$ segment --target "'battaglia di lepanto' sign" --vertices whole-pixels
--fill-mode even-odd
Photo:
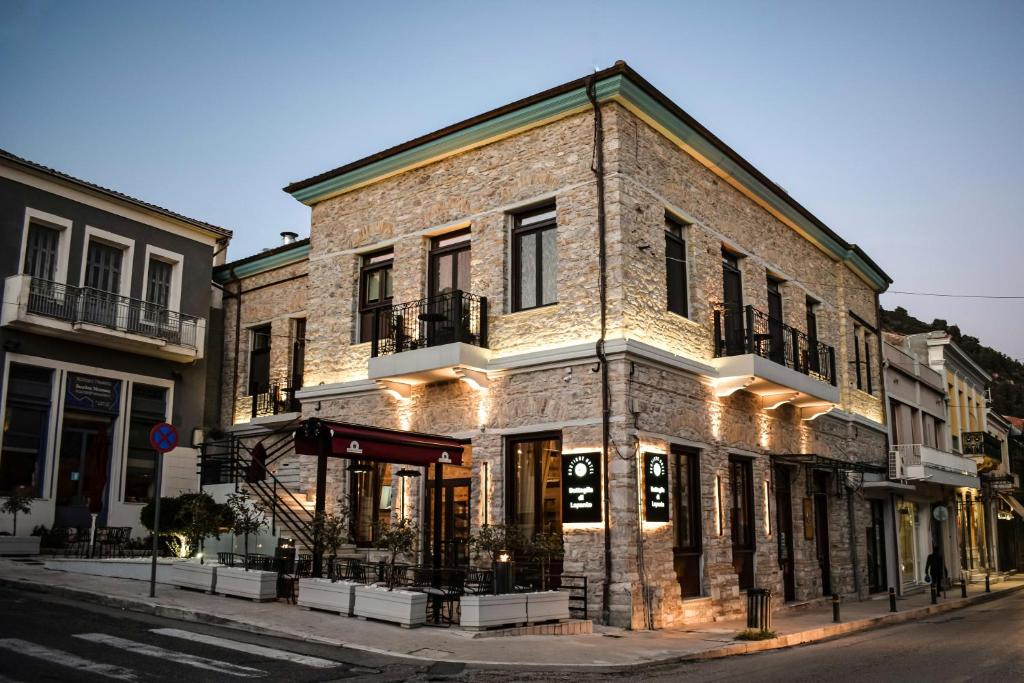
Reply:
[[[645,519],[649,522],[669,522],[668,491],[668,462],[665,454],[648,452],[643,455],[644,471],[644,499]]]
[[[562,475],[563,485],[562,508],[563,523],[593,523],[602,521],[601,456],[597,451],[592,453],[582,453],[562,454]]]

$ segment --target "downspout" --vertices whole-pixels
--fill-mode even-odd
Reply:
[[[886,388],[886,373],[888,362],[884,355],[883,328],[880,300],[880,294],[876,291],[874,295],[874,300],[876,313],[878,357],[881,369],[880,383],[880,389],[882,396],[883,421],[886,426],[885,435],[885,466],[888,471],[888,458],[893,445],[890,438],[892,432],[891,417],[891,405]],[[902,582],[899,572],[899,543],[894,494],[890,493],[889,497],[890,509],[890,514],[892,521],[892,545],[894,557],[890,560],[887,555],[885,568],[886,576],[886,581],[888,584],[890,566],[895,567],[896,575],[895,586],[898,594],[902,595]]]
[[[608,361],[605,351],[605,339],[607,331],[606,231],[603,141],[604,140],[602,115],[596,94],[596,81],[594,75],[587,79],[586,90],[594,112],[594,155],[592,167],[596,179],[599,250],[600,336],[595,349],[600,367],[602,398],[602,449],[604,464],[603,496],[605,503],[604,526],[604,578],[602,592],[602,623],[610,624],[610,585],[612,576],[611,553],[611,540],[610,461],[609,457],[610,443],[610,389]]]
[[[230,267],[230,271],[232,278],[231,282],[234,282],[237,286],[237,293],[233,296],[236,300],[235,331],[233,367],[231,390],[231,408],[230,420],[233,424],[235,416],[238,392],[238,388],[237,384],[239,360],[241,328],[240,329],[241,319],[242,289],[241,282],[235,271],[234,267]]]

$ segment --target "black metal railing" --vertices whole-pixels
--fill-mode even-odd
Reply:
[[[962,452],[966,455],[975,455],[986,456],[994,460],[1002,462],[1002,442],[996,437],[986,432],[977,431],[975,432],[962,432],[961,437]]]
[[[806,334],[778,320],[751,306],[736,307],[720,305],[714,309],[714,324],[715,356],[719,357],[755,354],[832,385],[836,385],[836,364],[834,347],[811,339]]]
[[[77,287],[31,277],[26,312],[75,324],[91,324],[109,329],[167,341],[172,344],[196,348],[198,323],[199,318],[181,313],[144,301],[87,287]]]
[[[374,312],[371,354],[375,357],[458,342],[486,348],[488,344],[487,333],[487,298],[469,293],[456,290],[415,301],[408,302],[378,309]]]
[[[301,388],[301,384],[293,379],[284,378],[279,380],[271,380],[267,386],[261,387],[253,387],[254,390],[251,395],[251,414],[253,418],[292,412],[298,412],[302,409],[300,403],[295,396],[297,389]]]

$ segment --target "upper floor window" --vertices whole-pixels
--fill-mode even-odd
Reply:
[[[120,248],[98,241],[90,241],[87,252],[84,286],[116,294],[120,293],[120,289],[123,260],[123,252]]]
[[[862,331],[860,325],[854,324],[853,328],[854,338],[853,337],[854,351],[855,383],[857,389],[863,390],[863,381],[862,362],[861,347]]]
[[[250,329],[250,334],[249,395],[255,395],[265,393],[270,389],[270,371],[271,327],[269,324]]]
[[[685,231],[686,225],[671,215],[665,215],[666,267],[667,310],[682,316],[688,317],[688,292]]]
[[[57,266],[60,235],[60,231],[54,228],[33,222],[28,227],[23,273],[47,281],[55,281],[57,273]]]
[[[169,307],[173,265],[155,258],[150,258],[148,265],[148,275],[146,287],[146,301],[159,307],[165,308]]]
[[[872,372],[872,354],[871,350],[872,340],[872,335],[866,328],[858,324],[854,324],[854,359],[856,388],[874,394],[874,380]]]
[[[515,215],[512,235],[513,277],[512,311],[520,311],[557,303],[557,271],[558,267],[556,210],[554,204]]]
[[[393,269],[394,255],[393,250],[388,249],[363,256],[360,272],[359,310],[360,318],[358,342],[371,342],[373,334],[373,323],[376,311],[387,308],[392,304],[393,294]],[[387,323],[382,320],[382,325]]]
[[[302,387],[304,382],[304,369],[306,334],[306,318],[296,318],[293,322],[293,346],[292,351],[291,388],[297,389]]]

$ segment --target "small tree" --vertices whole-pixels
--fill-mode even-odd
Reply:
[[[380,526],[377,530],[375,546],[390,551],[390,566],[394,566],[398,554],[411,552],[419,533],[417,525],[412,521],[404,518],[385,526]]]
[[[471,537],[469,543],[476,559],[485,554],[490,560],[493,577],[492,591],[496,594],[501,590],[509,590],[512,580],[512,573],[508,574],[505,579],[509,584],[499,581],[498,564],[502,555],[507,554],[513,556],[522,551],[525,545],[523,534],[517,526],[500,524],[498,525],[483,525],[478,532]]]
[[[257,533],[266,526],[265,513],[263,506],[256,501],[250,499],[250,495],[246,490],[228,495],[227,504],[232,513],[231,529],[234,534],[243,536],[244,542],[245,568],[248,569],[248,543],[249,535]]]
[[[12,515],[12,524],[13,528],[12,535],[17,536],[17,518],[18,514],[28,514],[31,510],[31,503],[34,498],[26,487],[20,487],[13,490],[4,502],[0,506],[0,511]]]
[[[530,558],[538,563],[540,570],[540,587],[542,591],[546,590],[546,581],[551,560],[564,556],[564,548],[562,536],[549,528],[547,530],[537,533],[527,544],[526,551]]]
[[[207,493],[188,493],[175,497],[161,497],[161,536],[169,536],[168,546],[174,555],[182,558],[191,557],[199,548],[206,537],[215,536],[231,526],[231,511],[227,505],[217,503]],[[150,502],[141,511],[140,520],[147,529],[153,531],[154,506]]]
[[[347,509],[339,507],[339,512],[327,514],[319,513],[314,516],[311,525],[314,548],[314,559],[320,558],[325,550],[327,554],[327,564],[331,567],[340,547],[349,539],[349,515]],[[331,579],[335,579],[331,571]]]

